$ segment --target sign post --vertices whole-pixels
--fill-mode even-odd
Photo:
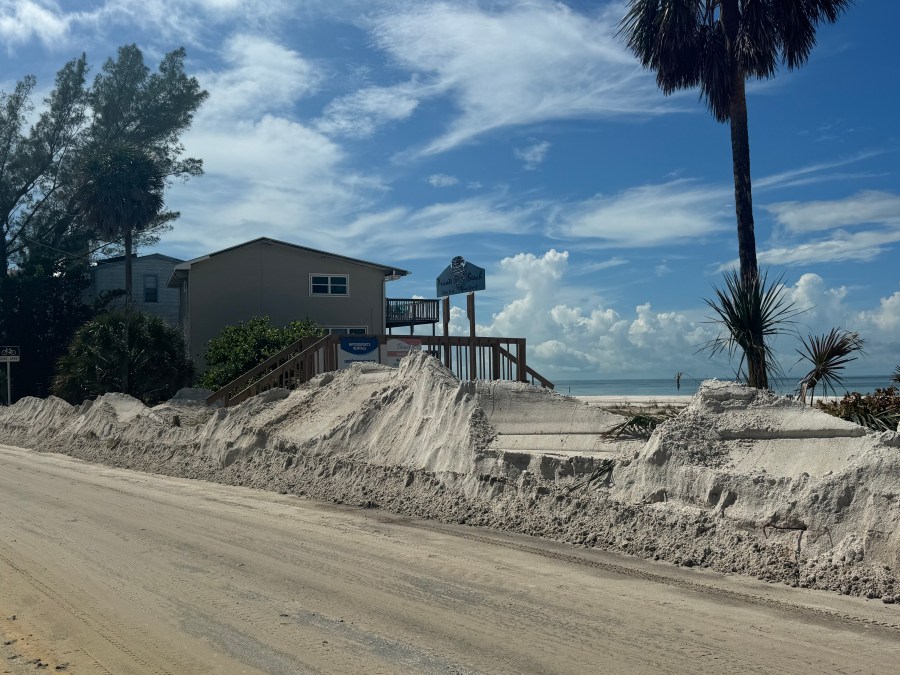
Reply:
[[[469,362],[468,367],[470,381],[475,379],[477,365],[475,339],[475,292],[486,288],[485,277],[485,270],[467,261],[461,256],[457,256],[452,259],[451,264],[436,278],[436,296],[444,298],[444,335],[447,336],[449,323],[449,295],[467,293],[467,315],[470,327]],[[445,365],[450,368],[450,347],[448,338],[445,347]]]
[[[0,363],[6,363],[7,375],[7,405],[11,405],[11,363],[16,363],[20,362],[21,351],[19,346],[0,346]]]

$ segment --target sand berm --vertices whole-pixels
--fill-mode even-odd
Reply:
[[[372,364],[326,374],[293,391],[272,390],[229,409],[209,407],[188,392],[152,409],[123,394],[108,394],[75,407],[57,398],[26,398],[0,411],[0,442],[69,455],[107,465],[265,489],[443,521],[491,527],[696,567],[900,603],[900,437],[892,431],[878,434],[774,394],[729,383],[708,381],[681,413],[658,427],[649,440],[611,439],[606,433],[624,418],[579,400],[515,382],[460,382],[431,356],[412,354],[396,370]]]

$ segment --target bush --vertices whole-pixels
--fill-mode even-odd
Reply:
[[[818,405],[820,409],[838,417],[870,428],[877,431],[897,430],[900,419],[900,389],[894,386],[883,389],[877,389],[873,394],[848,393],[839,401],[824,403],[820,401]]]
[[[122,364],[126,349],[124,337],[126,314],[121,311],[111,311],[97,316],[77,330],[66,354],[59,359],[52,387],[53,393],[73,403],[78,403],[87,398],[114,391],[122,391]],[[133,311],[129,326],[129,391],[125,392],[147,403],[153,403],[170,398],[180,388],[190,384],[193,374],[193,363],[186,357],[184,340],[180,331],[166,323],[161,317]]]
[[[268,316],[254,318],[225,328],[219,335],[208,342],[204,357],[208,367],[201,379],[201,386],[213,390],[217,390],[298,340],[305,337],[325,336],[325,331],[309,319],[292,322],[283,328],[273,327]]]

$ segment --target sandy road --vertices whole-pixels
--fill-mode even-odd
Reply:
[[[713,667],[718,672],[895,672],[900,654],[900,609],[877,602],[760,584],[481,530],[411,520],[375,511],[359,511],[265,492],[105,468],[65,457],[0,447],[0,673],[41,672],[37,658],[47,671],[85,673],[416,673],[692,672]]]

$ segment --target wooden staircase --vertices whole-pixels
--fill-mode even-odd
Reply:
[[[553,390],[554,384],[527,365],[525,338],[511,338],[415,335],[408,337],[421,341],[422,349],[439,360],[461,380],[505,380],[525,382]],[[302,338],[222,387],[206,399],[207,405],[221,401],[224,406],[233,406],[272,388],[294,389],[317,375],[338,369],[340,336],[330,336]],[[396,336],[353,336],[356,337],[377,337],[380,346]]]

